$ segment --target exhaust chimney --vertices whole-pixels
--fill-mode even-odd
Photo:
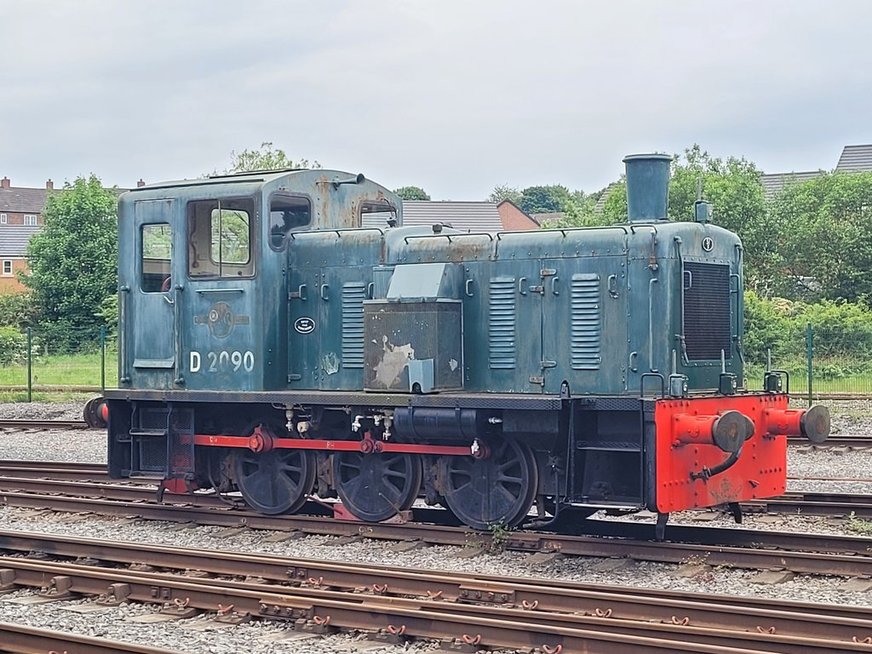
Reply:
[[[0,188],[5,189],[9,189],[11,185],[11,181],[8,177],[4,176],[0,182]]]
[[[54,185],[53,180],[49,179],[46,182],[46,190],[52,190],[54,189]]]
[[[629,223],[648,222],[667,219],[668,193],[672,156],[664,154],[638,154],[626,156],[623,160],[626,167],[626,177],[628,208],[628,219]]]

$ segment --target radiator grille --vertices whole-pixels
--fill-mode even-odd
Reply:
[[[571,368],[579,370],[598,370],[601,363],[601,325],[600,280],[597,274],[576,274],[571,278],[571,339],[570,348]]]
[[[731,358],[730,287],[729,278],[729,266],[720,264],[692,263],[684,263],[683,287],[684,291],[684,333],[686,352],[689,360],[719,360],[723,349],[727,359]]]
[[[516,365],[516,351],[515,330],[516,314],[515,291],[515,279],[511,277],[495,277],[489,281],[489,329],[488,333],[489,353],[489,365],[491,369],[514,369]]]
[[[363,302],[366,297],[366,285],[361,282],[350,282],[343,285],[342,292],[342,367],[349,369],[362,369],[364,364],[364,323]]]

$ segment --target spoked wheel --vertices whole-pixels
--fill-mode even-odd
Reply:
[[[343,504],[355,517],[368,522],[377,522],[389,519],[401,511],[409,509],[417,497],[421,486],[422,468],[420,457],[408,454],[396,453],[366,454],[355,452],[342,452],[333,455],[333,477],[334,485]]]
[[[440,462],[440,473],[445,501],[451,511],[465,524],[475,529],[484,530],[495,525],[514,527],[524,519],[531,507],[538,486],[538,470],[529,447],[512,439],[501,439],[490,444],[490,455],[482,460],[467,456],[443,456]]]
[[[260,453],[247,450],[237,452],[235,460],[235,481],[247,504],[259,512],[271,515],[294,512],[300,509],[313,489],[316,470],[314,458],[310,452],[304,450],[279,449]]]

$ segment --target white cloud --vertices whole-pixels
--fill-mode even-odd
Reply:
[[[255,1],[242,4],[226,1],[121,3],[96,0],[72,3],[0,0],[0,37],[5,55],[0,70],[0,155],[12,182],[35,184],[94,171],[108,183],[131,185],[141,176],[148,180],[195,175],[227,165],[229,153],[270,140],[293,155],[364,173],[390,186],[412,183],[424,186],[434,197],[469,199],[484,197],[497,182],[523,185],[555,182],[592,191],[620,173],[622,154],[650,149],[676,151],[696,141],[717,154],[745,154],[769,170],[832,167],[843,143],[866,141],[872,56],[866,37],[872,6],[862,2],[710,2],[629,0],[624,2],[408,1],[330,3]]]

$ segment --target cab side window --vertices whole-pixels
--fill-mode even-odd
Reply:
[[[311,224],[311,202],[307,197],[276,193],[270,197],[269,244],[272,249],[279,251],[285,248],[292,232],[308,228]]]
[[[141,233],[141,269],[140,286],[142,291],[146,293],[166,292],[170,290],[171,260],[172,250],[172,230],[168,223],[142,224]]]
[[[360,208],[359,225],[362,227],[377,227],[383,229],[390,226],[396,226],[398,221],[396,208],[386,201],[378,202],[372,201],[362,202]]]
[[[254,275],[255,268],[252,253],[254,204],[251,199],[227,199],[218,201],[197,201],[188,203],[187,214],[189,276],[198,278],[217,277],[249,277]]]

